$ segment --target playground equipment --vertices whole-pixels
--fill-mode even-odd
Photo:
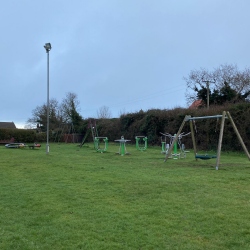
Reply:
[[[91,130],[93,140],[94,144],[94,147],[97,152],[101,152],[102,153],[106,151],[107,151],[108,147],[108,138],[106,137],[100,137],[98,136],[98,132],[96,122],[95,120],[93,123],[91,119],[89,122],[89,127]],[[104,146],[102,148],[100,147],[101,141],[100,142],[101,138],[104,143]]]
[[[6,144],[5,147],[8,148],[23,148],[27,146],[26,144],[22,143],[8,143],[10,144]]]
[[[145,151],[147,148],[147,142],[148,140],[146,136],[137,136],[135,137],[136,143],[136,149],[141,151]],[[144,141],[144,146],[143,144]]]
[[[223,111],[222,115],[209,116],[197,117],[191,117],[190,115],[186,115],[176,135],[173,140],[172,144],[171,144],[167,154],[166,153],[165,161],[167,161],[174,146],[174,143],[177,141],[180,134],[186,122],[189,121],[190,126],[193,145],[195,158],[196,160],[199,159],[206,160],[214,158],[216,158],[216,165],[215,167],[218,171],[220,162],[221,150],[223,136],[225,121],[225,119],[229,119],[230,122],[245,153],[249,160],[250,160],[250,156],[248,151],[242,139],[234,122],[229,112],[230,111]],[[197,154],[197,150],[195,140],[194,130],[193,125],[193,121],[199,120],[202,119],[212,119],[214,118],[221,119],[220,131],[218,144],[217,149],[217,154],[212,156],[210,155],[204,154],[206,155],[201,155]]]
[[[27,146],[31,149],[40,148],[41,146],[41,144],[34,143],[33,145],[29,145]]]
[[[96,137],[98,137],[97,125],[95,119],[93,123],[91,119],[89,122],[89,127],[91,130],[93,141],[94,142]]]
[[[166,154],[166,148],[168,147],[169,149],[169,143],[167,146],[166,137],[167,136],[161,136],[161,143],[162,149],[161,153],[164,154]]]
[[[79,147],[82,147],[84,145],[85,141],[87,138],[90,132],[91,131],[94,144],[95,149],[96,147],[95,142],[95,138],[98,137],[98,133],[97,128],[96,121],[89,120],[88,128],[83,138],[81,144],[80,142]]]
[[[121,136],[121,139],[115,140],[115,141],[120,143],[120,144],[118,155],[119,153],[122,157],[123,156],[127,154],[129,154],[126,150],[126,142],[131,141],[131,140],[124,139],[124,136]]]
[[[75,134],[75,129],[73,124],[72,122],[70,123],[61,123],[59,127],[59,128],[55,134],[55,137],[54,142],[58,141],[57,142],[59,143],[63,139],[64,142],[67,143],[74,143],[78,142],[78,138],[79,139],[76,133]]]
[[[4,146],[7,148],[22,148],[29,147],[31,149],[39,148],[42,146],[39,144],[35,143],[32,145],[27,145],[24,143],[9,143]]]
[[[94,145],[94,149],[98,152],[104,153],[103,152],[107,151],[108,147],[108,138],[106,137],[99,137],[98,134],[97,125],[95,120],[93,121],[90,119],[89,121],[88,128],[83,138],[81,143],[80,143],[79,147],[82,147],[84,145],[85,141],[87,138],[91,130],[91,132],[92,136]],[[104,142],[104,145],[101,146],[102,142]]]
[[[90,130],[87,130],[84,136],[82,141],[79,145],[79,147],[82,147],[84,145],[85,141],[88,136],[90,132]]]
[[[185,134],[184,132],[180,134],[179,135],[177,139],[174,143],[173,149],[173,153],[170,153],[168,157],[171,158],[173,157],[173,159],[183,158],[187,158],[186,157],[185,145],[181,143],[182,136],[183,137],[184,137],[190,134],[191,132]],[[168,154],[170,146],[173,142],[176,136],[176,134],[172,135],[168,133],[164,134],[165,133],[160,133],[165,137],[165,141],[162,141],[162,152],[165,152],[163,153]],[[166,144],[166,140],[167,136],[170,140],[170,143],[168,144]],[[179,146],[180,151],[178,154],[178,148],[177,143]]]
[[[99,152],[103,153],[104,152],[108,149],[108,138],[106,137],[95,137],[94,140],[94,146],[96,151]],[[104,143],[104,147],[102,148],[100,148],[100,140],[102,139]]]

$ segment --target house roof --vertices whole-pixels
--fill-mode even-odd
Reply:
[[[202,104],[202,100],[196,100],[188,107],[191,109],[196,109],[201,106],[202,106],[203,102]]]
[[[0,122],[0,128],[11,129],[16,129],[16,127],[14,123],[15,122]]]

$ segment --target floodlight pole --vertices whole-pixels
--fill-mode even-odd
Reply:
[[[47,156],[49,153],[49,115],[50,111],[49,104],[49,52],[51,49],[52,48],[50,43],[46,43],[44,46],[45,49],[47,54],[47,137],[46,152]]]

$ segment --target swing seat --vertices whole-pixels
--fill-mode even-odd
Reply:
[[[196,155],[195,158],[197,159],[208,160],[213,158],[217,158],[217,156],[215,155]]]

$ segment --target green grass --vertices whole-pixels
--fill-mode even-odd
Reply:
[[[193,249],[226,249],[250,249],[250,163],[243,153],[223,153],[221,157],[221,165],[218,171],[215,170],[215,159],[204,161],[200,160],[196,161],[192,153],[188,153],[186,159],[164,161],[164,157],[161,153],[161,147],[151,147],[145,152],[136,151],[134,145],[130,145],[126,148],[132,154],[124,156],[117,155],[118,145],[114,144],[109,145],[108,152],[102,154],[94,151],[92,144],[80,148],[73,144],[50,144],[50,154],[46,155],[45,144],[39,149],[8,149],[0,146],[0,249],[101,249],[154,249]]]

